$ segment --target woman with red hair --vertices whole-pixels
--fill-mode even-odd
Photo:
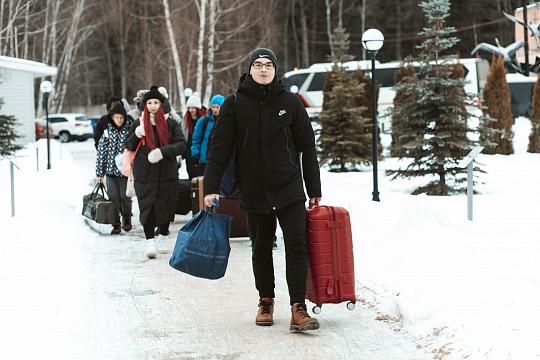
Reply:
[[[143,226],[146,239],[146,254],[148,258],[155,258],[158,251],[163,254],[168,252],[168,242],[169,224],[174,219],[178,189],[178,175],[176,157],[185,152],[186,143],[179,123],[164,114],[162,105],[166,98],[155,85],[142,98],[144,110],[139,120],[135,121],[131,128],[126,141],[126,148],[131,151],[137,152],[133,164],[134,185],[140,212],[140,221]],[[154,237],[155,227],[159,227],[159,239],[156,244]]]

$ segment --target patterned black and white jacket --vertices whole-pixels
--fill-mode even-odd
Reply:
[[[98,144],[96,160],[96,177],[103,177],[104,175],[115,176],[123,176],[117,167],[115,162],[115,158],[118,154],[122,154],[125,148],[125,143],[128,133],[133,121],[130,116],[126,120],[121,128],[117,128],[112,121],[109,122],[106,130],[100,139]]]

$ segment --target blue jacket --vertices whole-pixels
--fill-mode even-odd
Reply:
[[[208,146],[209,144],[209,138],[216,121],[214,115],[210,113],[206,115],[199,118],[196,123],[192,139],[191,154],[193,158],[199,159],[201,164],[206,164]],[[205,117],[208,117],[208,122],[205,130],[205,134],[202,134],[203,130],[204,122]]]

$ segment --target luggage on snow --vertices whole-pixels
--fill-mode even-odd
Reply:
[[[307,222],[306,233],[308,245],[309,261],[306,298],[316,305],[313,309],[313,313],[319,313],[323,304],[332,303],[339,303],[348,301],[347,307],[350,311],[354,308],[356,300],[352,235],[349,214],[346,209],[340,207],[324,206],[317,206],[307,210]]]

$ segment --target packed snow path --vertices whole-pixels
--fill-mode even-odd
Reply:
[[[324,306],[319,317],[321,327],[320,331],[298,334],[289,332],[290,310],[285,279],[283,243],[274,252],[276,272],[276,296],[275,325],[270,327],[257,327],[254,322],[258,299],[251,270],[251,250],[249,241],[233,241],[229,265],[225,278],[215,281],[199,279],[177,272],[168,266],[169,255],[161,255],[155,260],[144,259],[142,235],[139,226],[135,234],[127,236],[96,236],[86,241],[85,250],[91,260],[92,282],[96,289],[93,304],[100,304],[96,311],[101,315],[94,321],[98,358],[123,359],[368,359],[423,359],[432,358],[417,351],[414,342],[403,334],[393,332],[386,323],[375,320],[377,313],[358,303],[354,311],[347,310],[345,304]],[[171,239],[170,248],[175,245]],[[181,225],[175,224],[174,230]]]
[[[324,306],[319,317],[321,330],[298,334],[289,332],[290,310],[285,279],[283,241],[279,238],[275,258],[277,297],[274,327],[258,327],[254,323],[258,300],[251,268],[251,248],[248,240],[234,241],[226,277],[217,281],[198,279],[181,273],[167,266],[170,253],[149,261],[145,256],[142,229],[137,220],[132,232],[118,236],[100,235],[85,224],[80,215],[82,195],[88,192],[93,179],[93,143],[88,142],[65,145],[63,160],[57,144],[53,145],[53,171],[40,172],[38,187],[31,153],[18,159],[22,169],[17,175],[18,212],[16,218],[2,217],[3,247],[0,256],[0,335],[2,340],[0,359],[102,359],[106,360],[175,359],[404,359],[411,360],[432,359],[425,349],[417,350],[415,341],[403,332],[395,332],[388,323],[375,320],[378,314],[366,305],[359,303],[354,311],[347,310],[345,304]],[[177,218],[170,230],[173,235],[190,216]],[[175,239],[172,235],[169,245],[172,250]],[[134,214],[138,213],[135,201]]]

